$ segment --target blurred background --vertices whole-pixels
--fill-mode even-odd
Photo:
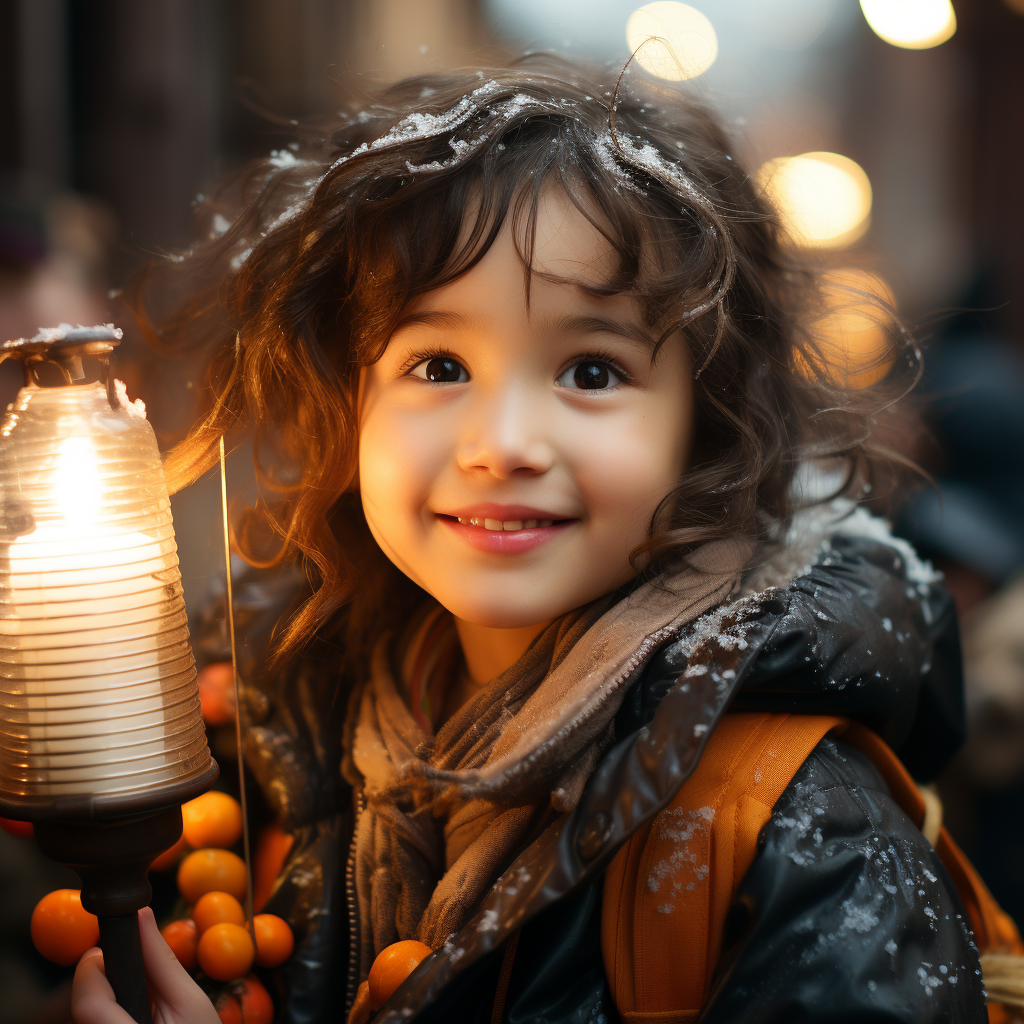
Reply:
[[[497,63],[527,49],[551,50],[620,65],[636,50],[637,72],[677,80],[721,109],[752,172],[783,209],[794,242],[827,254],[836,281],[887,298],[917,330],[926,347],[925,374],[905,434],[892,440],[933,474],[938,486],[921,490],[898,511],[897,526],[945,572],[963,617],[972,736],[965,751],[940,784],[948,822],[1006,909],[1024,923],[1024,322],[1024,0],[697,0],[692,4],[589,0],[0,0],[0,336],[25,336],[48,324],[124,321],[116,290],[142,265],[189,243],[196,197],[249,158],[288,144],[291,121],[336,110],[347,98],[422,69]],[[35,954],[26,927],[35,902],[51,888],[77,884],[64,870],[41,859],[31,843],[0,832],[0,1023],[61,1020],[51,993],[71,974]],[[161,361],[129,332],[115,364],[132,397],[144,398],[162,444],[172,444],[192,420],[195,366]],[[221,578],[218,482],[206,479],[174,498],[174,509],[187,603],[194,614]],[[855,309],[843,308],[827,327],[855,374],[877,342],[876,327]],[[248,486],[252,473],[241,451],[228,464],[233,491]],[[10,402],[20,384],[20,369],[0,367],[0,400]]]

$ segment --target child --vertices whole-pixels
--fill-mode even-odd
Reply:
[[[560,1021],[983,1021],[987,1016],[975,937],[1010,950],[1016,935],[1009,922],[966,907],[938,852],[950,845],[884,739],[919,780],[933,779],[962,738],[956,629],[947,595],[910,549],[850,502],[883,477],[887,461],[870,444],[872,418],[912,382],[918,359],[896,332],[875,388],[847,389],[834,355],[806,331],[815,282],[781,247],[778,225],[713,116],[682,91],[595,75],[546,59],[487,73],[426,76],[399,84],[321,141],[276,153],[242,186],[243,211],[230,223],[214,202],[211,240],[190,255],[206,286],[174,329],[211,342],[210,412],[167,462],[173,487],[211,468],[222,432],[249,432],[262,478],[283,500],[252,514],[238,538],[255,562],[303,558],[313,585],[259,575],[238,594],[249,694],[248,762],[278,819],[297,839],[268,908],[292,921],[299,945],[280,977],[281,1021]],[[147,919],[142,922],[151,981],[162,1020],[213,1020]],[[366,980],[377,957],[401,940],[418,940],[434,951],[380,1010]],[[80,965],[74,994],[78,1024],[121,1021],[93,957]]]

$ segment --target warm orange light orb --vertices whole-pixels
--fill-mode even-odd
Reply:
[[[780,214],[787,232],[794,243],[806,247],[835,249],[847,246],[862,236],[868,227],[873,197],[869,179],[861,167],[849,158],[831,152],[810,152],[798,156],[777,158],[769,161],[758,171],[758,181]]]
[[[860,0],[862,11],[870,27],[883,40],[895,46],[910,49],[924,49],[934,47],[948,40],[955,33],[957,25],[955,13],[950,0]]]
[[[633,12],[627,22],[626,33],[627,43],[637,62],[652,75],[666,80],[679,81],[699,76],[713,64],[718,54],[718,43],[715,31],[707,17],[694,8],[682,3],[661,0],[644,6]]]
[[[889,287],[879,276],[863,270],[847,268],[833,271],[826,275],[822,287],[825,315],[812,325],[811,332],[818,344],[823,365],[816,367],[818,375],[838,384],[855,388],[867,387],[880,381],[891,367],[888,331],[892,329],[895,316],[895,297]],[[802,373],[811,374],[811,369],[802,357],[798,357],[798,365]]]

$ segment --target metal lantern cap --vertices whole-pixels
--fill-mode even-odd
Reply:
[[[0,345],[0,362],[12,357],[23,361],[26,386],[39,383],[36,373],[39,366],[45,363],[56,365],[60,369],[66,384],[73,384],[84,379],[82,358],[89,356],[100,358],[103,368],[103,382],[108,385],[108,396],[114,405],[114,395],[109,389],[109,355],[122,339],[123,331],[112,324],[88,326],[63,323],[54,328],[41,328],[33,337],[9,340]]]

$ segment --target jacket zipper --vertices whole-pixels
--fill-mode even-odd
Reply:
[[[353,821],[353,831],[349,847],[345,874],[346,900],[348,915],[349,944],[344,1019],[346,1019],[354,1003],[358,987],[359,941],[358,900],[355,883],[355,868],[356,846],[359,820],[365,809],[366,803],[362,788],[355,797],[355,813]]]

